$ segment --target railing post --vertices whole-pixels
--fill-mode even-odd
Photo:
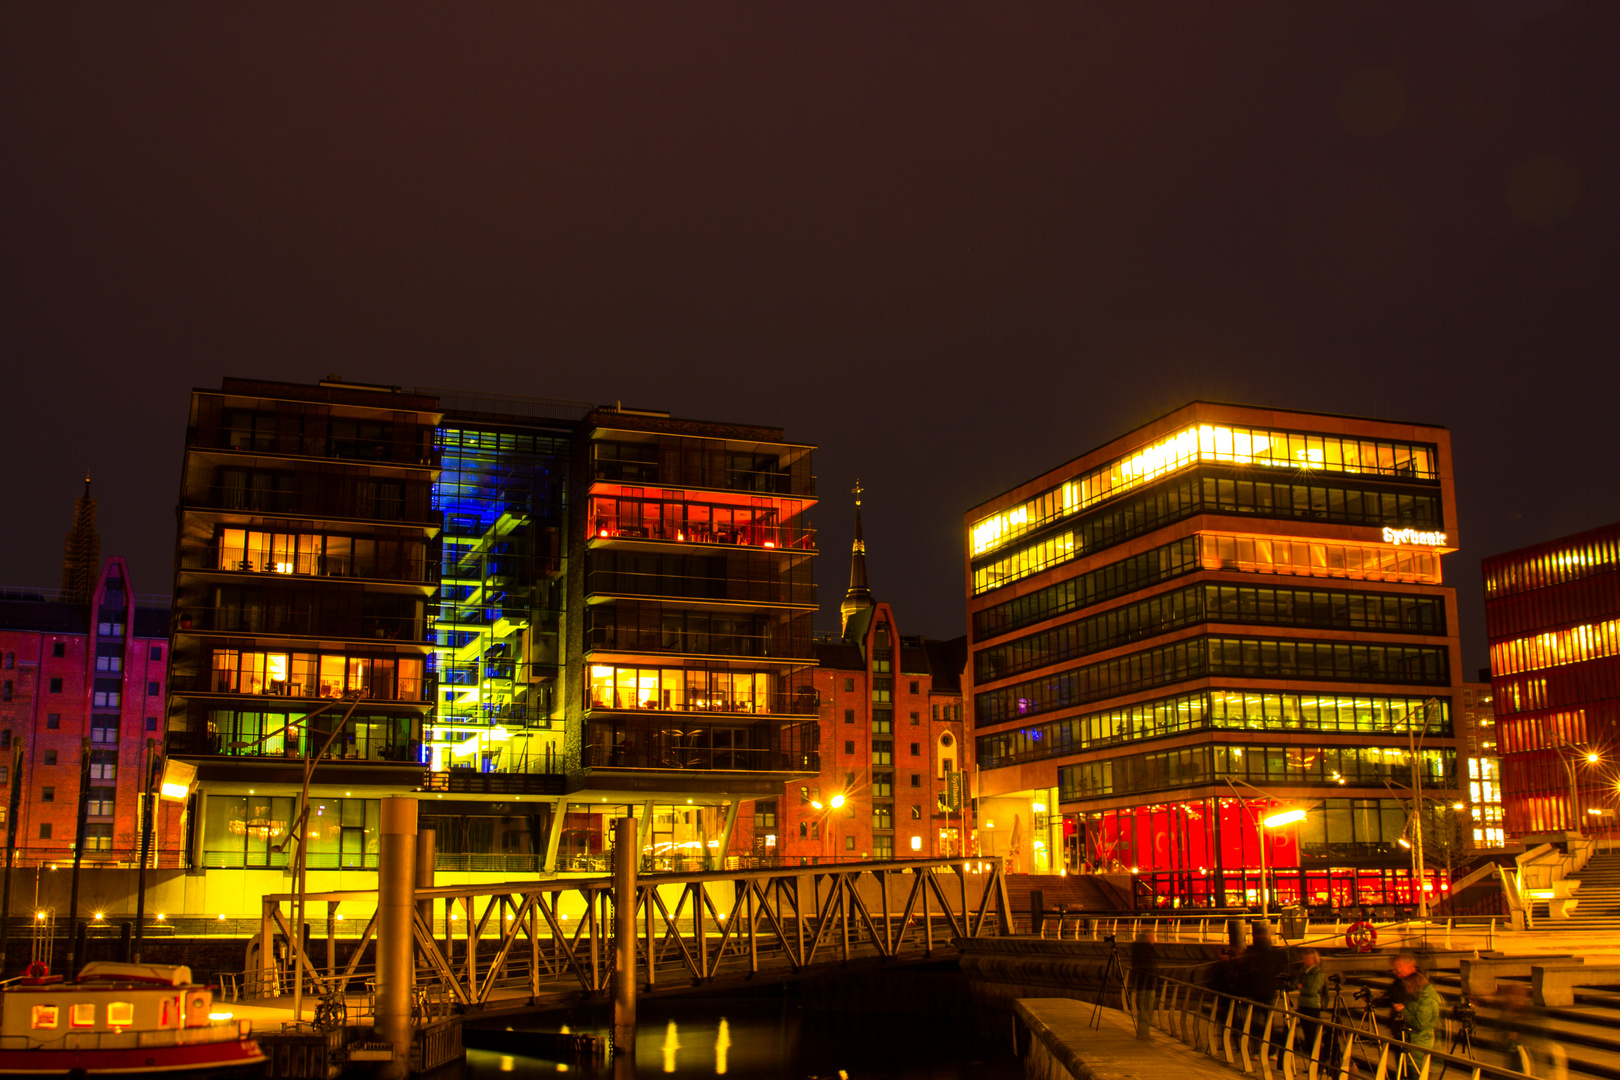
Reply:
[[[414,938],[413,933],[416,833],[418,802],[412,798],[390,797],[382,801],[381,834],[378,876],[376,1030],[378,1039],[391,1045],[392,1058],[376,1072],[380,1080],[402,1080],[407,1076],[413,1039],[412,1010],[414,971]]]

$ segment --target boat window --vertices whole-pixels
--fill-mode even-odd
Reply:
[[[95,1003],[76,1003],[71,1006],[70,1023],[71,1027],[95,1027]]]
[[[54,1028],[58,1027],[59,1008],[54,1005],[34,1005],[31,1011],[31,1029]]]
[[[164,999],[161,1003],[160,1019],[159,1024],[160,1027],[166,1027],[170,1025],[170,1003],[168,999]]]
[[[129,1002],[110,1002],[107,1007],[107,1025],[113,1027],[126,1027],[134,1024],[134,1004]]]

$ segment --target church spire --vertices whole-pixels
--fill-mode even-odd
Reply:
[[[100,561],[100,537],[96,527],[96,503],[90,492],[90,478],[86,476],[83,496],[75,500],[73,525],[65,540],[61,586],[69,602],[88,603],[97,583]]]
[[[851,560],[850,583],[844,599],[840,606],[843,633],[847,634],[851,618],[875,605],[868,585],[864,543],[861,522],[861,510],[864,487],[857,478],[852,492],[855,496],[855,521]]]

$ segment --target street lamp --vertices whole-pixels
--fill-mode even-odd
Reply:
[[[833,795],[826,806],[818,800],[812,800],[811,804],[814,809],[822,813],[823,854],[824,858],[828,857],[828,844],[832,830],[831,825],[831,811],[843,807],[846,801],[844,794],[840,793]]]
[[[1255,815],[1259,844],[1261,917],[1269,918],[1269,901],[1266,829],[1274,829],[1302,821],[1306,818],[1306,810],[1297,807],[1278,811],[1262,818]],[[1244,801],[1236,786],[1240,783],[1275,803],[1284,801],[1272,794],[1246,781],[1223,777],[1242,806]]]
[[[1581,827],[1582,813],[1575,765],[1578,759],[1583,759],[1589,765],[1599,764],[1601,757],[1597,752],[1577,746],[1571,743],[1554,743],[1550,748],[1557,754],[1567,773],[1570,797],[1570,818],[1571,828],[1578,836],[1582,832]]]

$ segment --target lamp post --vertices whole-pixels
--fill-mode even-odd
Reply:
[[[1578,835],[1582,834],[1581,822],[1583,818],[1578,788],[1578,781],[1575,767],[1577,760],[1583,759],[1588,764],[1598,764],[1602,759],[1597,752],[1577,746],[1571,742],[1555,743],[1551,748],[1557,753],[1566,770],[1569,784],[1571,829]]]
[[[334,700],[301,717],[298,722],[307,734],[309,722],[322,713],[346,702],[350,705],[316,754],[312,756],[308,753],[309,742],[303,741],[304,765],[299,807],[295,818],[294,831],[297,843],[294,859],[294,908],[291,932],[298,939],[289,943],[294,957],[294,1023],[302,1022],[303,974],[303,927],[305,912],[305,883],[307,838],[304,833],[307,826],[309,792],[315,767],[346,726],[363,695],[360,690],[351,690]],[[248,741],[230,743],[232,749],[241,749],[256,745],[278,733],[283,733],[293,728],[293,722]],[[264,941],[261,947],[268,950],[270,942]]]
[[[1264,818],[1252,814],[1256,822],[1260,861],[1260,888],[1261,914],[1262,918],[1269,918],[1269,899],[1267,837],[1266,830],[1278,828],[1304,820],[1306,813],[1304,809],[1297,808],[1280,810]],[[1276,796],[1246,781],[1223,777],[1242,806],[1243,798],[1235,785],[1241,784],[1275,803],[1284,802]]]
[[[818,800],[812,800],[811,804],[814,809],[821,813],[822,820],[823,858],[828,858],[828,842],[832,831],[831,826],[831,811],[842,807],[845,803],[845,797],[842,793],[831,796],[829,804],[825,805]]]

